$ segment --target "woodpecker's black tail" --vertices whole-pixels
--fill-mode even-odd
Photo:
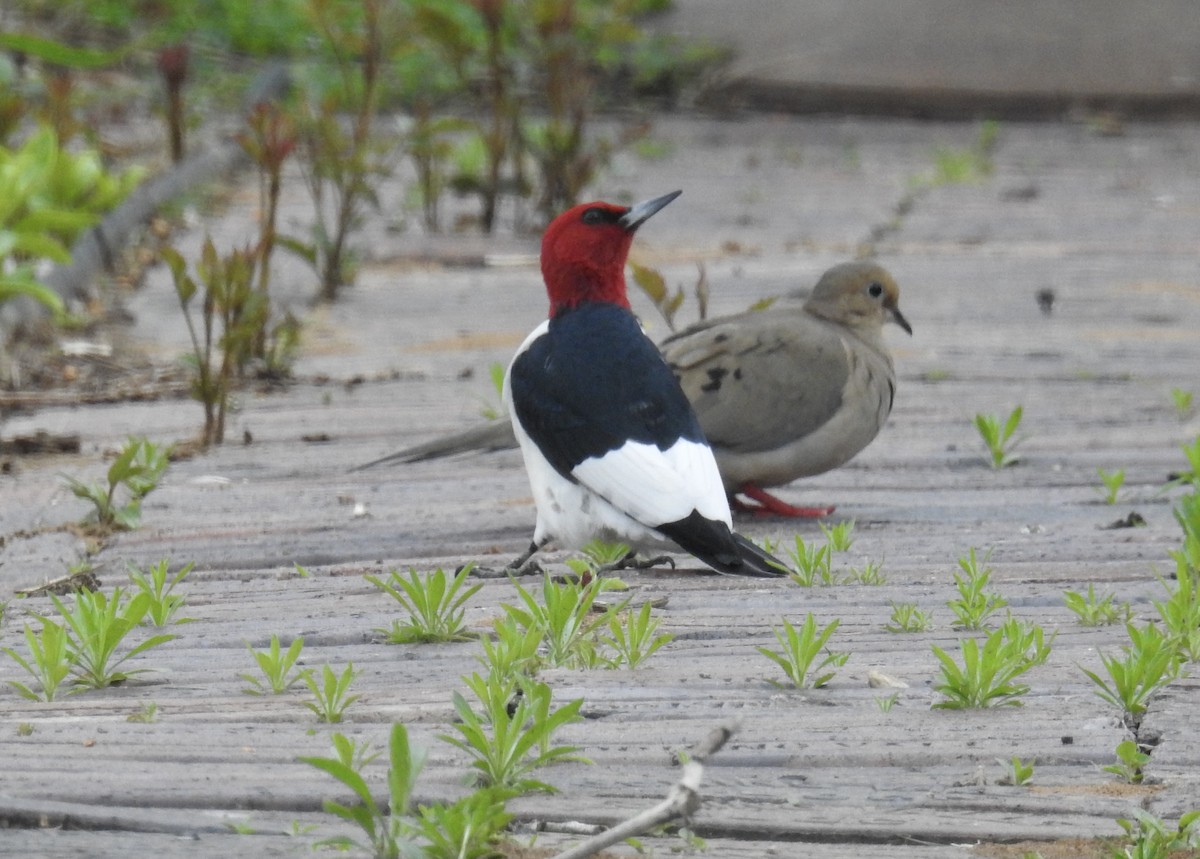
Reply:
[[[687,518],[658,526],[657,530],[675,542],[685,551],[722,573],[764,577],[778,577],[788,575],[788,570],[785,564],[743,536],[731,530],[722,522],[705,518],[698,511],[694,511]]]

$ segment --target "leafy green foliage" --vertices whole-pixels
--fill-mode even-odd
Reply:
[[[24,658],[12,648],[6,647],[2,650],[37,682],[37,687],[33,688],[16,680],[5,681],[24,698],[35,701],[53,701],[60,686],[70,673],[72,666],[68,632],[65,628],[51,620],[42,618],[40,633],[34,633],[29,624],[25,624],[24,635],[29,653],[29,660]]]
[[[376,859],[398,859],[402,856],[418,856],[411,821],[408,817],[412,793],[425,760],[425,751],[411,747],[405,726],[396,722],[392,727],[389,740],[388,802],[386,811],[377,804],[367,783],[360,771],[364,762],[364,752],[353,741],[338,733],[331,735],[336,757],[304,757],[300,760],[330,775],[351,792],[356,801],[352,806],[326,799],[322,805],[326,811],[359,828],[365,837],[365,844],[346,836],[323,840],[320,844],[342,850],[363,849]]]
[[[1094,584],[1089,583],[1086,595],[1079,592],[1068,591],[1064,592],[1064,602],[1069,609],[1077,615],[1080,624],[1084,626],[1094,626],[1109,625],[1121,622],[1128,622],[1132,614],[1132,609],[1128,603],[1114,603],[1115,596],[1112,592],[1097,596]]]
[[[582,557],[569,558],[566,563],[575,573],[581,576],[598,575],[617,566],[630,555],[630,547],[626,544],[618,542],[611,543],[594,538],[580,549]],[[605,589],[619,589],[620,585],[609,580]]]
[[[1004,419],[992,414],[976,414],[974,424],[987,450],[987,459],[991,467],[998,470],[1015,464],[1020,458],[1012,452],[1022,439],[1015,435],[1023,418],[1023,408],[1019,405]]]
[[[1168,592],[1168,599],[1153,602],[1180,657],[1189,662],[1200,661],[1200,536],[1188,533],[1182,548],[1171,553],[1176,565],[1175,586],[1160,577],[1160,581]]]
[[[1137,808],[1134,820],[1118,819],[1117,823],[1125,833],[1127,842],[1123,847],[1115,849],[1111,855],[1116,859],[1175,859],[1195,854],[1200,848],[1200,810],[1194,810],[1181,815],[1174,829],[1170,828],[1168,823]]]
[[[352,806],[326,799],[323,804],[326,811],[357,827],[362,834],[361,842],[346,836],[322,840],[318,845],[342,850],[363,849],[378,859],[399,859],[403,857],[430,859],[486,859],[496,855],[495,844],[513,817],[504,808],[513,791],[499,788],[479,789],[455,803],[420,806],[416,815],[412,811],[412,796],[426,757],[424,750],[411,744],[405,727],[398,722],[392,726],[389,741],[388,799],[386,810],[377,804],[362,772],[364,765],[376,756],[368,753],[368,744],[359,745],[339,733],[332,736],[335,757],[306,757],[301,760],[329,774],[351,792],[356,801]]]
[[[756,649],[781,668],[792,686],[799,688],[816,688],[826,685],[836,674],[836,670],[822,672],[827,668],[841,668],[850,656],[849,652],[835,652],[828,649],[827,643],[841,622],[836,619],[822,629],[818,627],[814,615],[809,613],[798,630],[785,618],[781,618],[783,626],[772,630],[781,648],[780,653],[761,646]]]
[[[609,635],[602,640],[617,654],[616,664],[625,664],[630,668],[636,668],[649,658],[657,650],[674,639],[674,635],[667,633],[656,634],[660,621],[651,615],[651,605],[647,601],[636,612],[631,609],[610,615],[608,622]]]
[[[1112,505],[1116,504],[1120,490],[1124,483],[1125,477],[1125,469],[1119,469],[1109,472],[1100,467],[1097,471],[1103,486],[1102,493],[1107,504]]]
[[[349,694],[350,685],[358,674],[349,662],[339,676],[328,663],[322,667],[319,681],[314,671],[303,671],[301,677],[313,695],[314,700],[304,702],[306,707],[316,714],[319,722],[340,723],[348,706],[357,700],[362,696]]]
[[[1000,125],[994,120],[982,121],[976,140],[967,148],[938,147],[934,152],[935,168],[932,178],[925,181],[932,186],[951,184],[977,183],[992,175],[994,168],[993,155],[998,141]]]
[[[1136,728],[1148,708],[1149,702],[1154,695],[1178,676],[1180,669],[1178,652],[1171,638],[1163,634],[1153,622],[1140,629],[1131,623],[1125,626],[1130,639],[1130,645],[1122,647],[1123,656],[1100,655],[1108,679],[1087,669],[1082,669],[1097,687],[1094,691],[1103,700],[1121,710],[1128,725]]]
[[[794,546],[783,551],[790,563],[789,577],[794,583],[806,587],[817,585],[828,586],[855,583],[871,585],[883,584],[886,580],[882,572],[882,563],[869,560],[859,567],[850,567],[842,575],[833,570],[834,555],[849,552],[854,542],[854,522],[850,520],[833,526],[819,523],[825,543],[808,542],[798,533],[794,538]],[[767,545],[768,551],[775,552],[775,546]]]
[[[928,631],[933,627],[931,615],[914,603],[893,603],[890,621],[885,627],[886,631],[896,633],[915,633]]]
[[[94,507],[86,521],[93,522],[102,529],[134,529],[140,524],[142,499],[156,487],[169,463],[168,452],[144,438],[131,437],[108,468],[105,485],[85,482],[63,475],[68,486],[76,497],[91,501]],[[126,499],[123,504],[118,501],[118,489],[122,489]]]
[[[1026,786],[1031,783],[1034,772],[1034,761],[1024,762],[1017,756],[1013,756],[1007,765],[1007,771],[1000,783],[1015,786]]]
[[[978,630],[983,628],[990,617],[1008,605],[1007,601],[999,595],[985,591],[990,580],[991,570],[986,564],[990,556],[990,549],[980,561],[976,556],[976,548],[970,548],[968,556],[959,558],[958,563],[962,573],[953,573],[959,597],[946,603],[956,616],[956,626],[968,630]]]
[[[1176,387],[1171,390],[1172,402],[1177,414],[1181,420],[1186,418],[1191,412],[1193,407],[1194,397],[1193,392],[1180,388]]]
[[[1117,763],[1103,767],[1103,771],[1115,774],[1128,784],[1141,784],[1144,779],[1144,768],[1149,763],[1151,756],[1140,749],[1135,741],[1130,739],[1125,739],[1116,746]]]
[[[63,148],[53,128],[42,125],[17,150],[0,144],[0,304],[21,294],[33,298],[57,313],[64,312],[59,296],[37,282],[34,272],[39,261],[70,262],[69,246],[81,232],[95,224],[103,214],[120,202],[142,177],[144,170],[131,170],[116,175],[105,170],[100,153],[92,149]]]
[[[1020,698],[1029,691],[1029,686],[1016,682],[1017,678],[1032,668],[1045,662],[1050,652],[1050,645],[1044,642],[1043,630],[1036,626],[1026,626],[1016,619],[1011,619],[982,641],[968,638],[960,642],[962,665],[958,664],[951,655],[936,645],[931,648],[941,664],[941,682],[933,687],[946,698],[933,704],[933,708],[952,709],[982,708],[1005,705],[1021,706]]]
[[[303,647],[304,641],[302,636],[296,636],[286,650],[282,650],[278,635],[272,635],[268,649],[264,651],[256,651],[248,647],[266,681],[265,685],[257,676],[249,674],[238,675],[252,685],[242,690],[246,695],[282,694],[296,684],[305,681],[311,670],[305,669],[293,672]]]
[[[101,591],[81,591],[74,593],[72,606],[69,610],[57,596],[50,597],[62,617],[69,632],[69,653],[76,674],[75,682],[82,687],[101,688],[124,681],[131,675],[144,672],[149,669],[118,670],[127,660],[176,638],[175,634],[156,634],[119,653],[127,635],[139,626],[149,612],[152,600],[148,594],[140,592],[131,596],[117,587],[109,598]]]
[[[482,582],[463,589],[474,565],[468,564],[451,577],[440,568],[423,576],[411,568],[407,579],[394,569],[386,580],[366,575],[366,580],[393,597],[408,613],[408,620],[394,620],[391,627],[375,630],[385,633],[388,643],[442,642],[463,640],[468,637],[464,631],[465,604],[482,586]]]
[[[575,699],[562,707],[552,708],[552,691],[546,683],[518,675],[503,677],[493,673],[485,678],[476,673],[465,679],[468,687],[478,700],[478,713],[461,693],[455,692],[453,700],[459,719],[453,726],[460,736],[441,735],[442,739],[472,756],[482,786],[506,788],[521,794],[536,791],[550,793],[557,792],[551,785],[531,777],[531,772],[553,763],[563,761],[590,762],[576,755],[576,746],[553,746],[553,734],[562,726],[578,720],[583,699]]]
[[[189,563],[168,579],[168,560],[164,559],[144,571],[131,566],[130,575],[131,579],[139,591],[146,594],[151,600],[146,618],[155,626],[161,628],[170,623],[179,624],[193,622],[193,618],[174,618],[175,614],[182,608],[186,601],[186,596],[174,592],[175,587],[182,582],[193,569],[195,563]]]
[[[548,573],[543,578],[542,601],[514,581],[521,606],[503,605],[505,612],[525,632],[536,630],[544,645],[545,664],[555,667],[584,668],[603,667],[605,660],[599,649],[596,633],[606,627],[613,613],[623,607],[623,603],[598,613],[592,611],[599,594],[611,587],[605,579],[595,578],[586,584],[574,583],[557,584]]]

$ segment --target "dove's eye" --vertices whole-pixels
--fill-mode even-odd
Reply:
[[[868,293],[871,297],[876,298],[880,297],[884,292],[883,286],[877,282],[873,282],[868,285],[867,290]]]

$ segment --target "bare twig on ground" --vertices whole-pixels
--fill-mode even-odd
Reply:
[[[557,855],[552,859],[584,859],[610,846],[639,835],[679,817],[689,817],[701,806],[700,785],[703,774],[703,762],[722,748],[736,731],[736,722],[725,722],[713,729],[707,737],[690,752],[688,760],[684,763],[682,777],[671,789],[663,802]]]

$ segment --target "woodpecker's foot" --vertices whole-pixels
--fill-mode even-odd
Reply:
[[[633,569],[637,570],[648,569],[662,565],[667,565],[674,569],[676,564],[672,557],[664,555],[646,558],[640,558],[636,552],[629,552],[624,558],[614,563],[605,565],[599,568],[598,573],[603,574],[614,572],[625,569]]]
[[[731,498],[731,506],[738,511],[751,513],[761,516],[773,515],[791,518],[819,518],[831,514],[836,508],[831,506],[827,507],[798,507],[787,503],[757,486],[745,484],[738,491],[757,503],[752,505],[742,501],[735,496]]]

